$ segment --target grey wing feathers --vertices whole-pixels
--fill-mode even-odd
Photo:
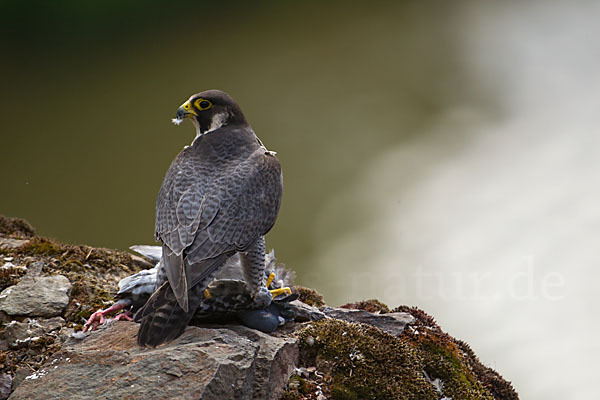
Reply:
[[[210,223],[216,213],[216,207],[210,205],[211,201],[206,199],[206,192],[209,188],[210,176],[210,165],[199,159],[197,155],[188,148],[182,151],[175,159],[168,170],[158,195],[156,207],[156,225],[155,232],[156,238],[163,242],[163,258],[164,270],[172,287],[176,299],[184,311],[188,312],[188,301],[189,277],[186,268],[184,250],[194,243],[199,230]]]
[[[188,290],[188,282],[183,254],[178,255],[171,251],[167,244],[163,244],[163,258],[164,270],[177,300],[182,309],[186,312],[188,311],[188,298],[187,294]]]
[[[266,154],[264,148],[256,151],[248,161],[240,166],[228,177],[228,181],[224,185],[220,185],[221,189],[219,196],[221,200],[221,205],[215,219],[207,228],[209,237],[213,242],[234,246],[239,250],[245,250],[261,236],[268,232],[275,222],[280,203],[282,190],[281,173],[279,162],[276,157]],[[231,190],[232,186],[235,190]]]
[[[184,149],[173,162],[166,175],[157,200],[156,237],[162,241],[165,269],[177,300],[182,308],[187,311],[187,293],[190,288],[214,272],[193,266],[198,264],[205,265],[202,261],[246,249],[273,226],[279,209],[282,190],[281,172],[279,161],[262,147],[257,147],[246,155],[231,162],[211,159],[213,154],[194,153],[190,148]]]
[[[204,217],[205,226],[215,217],[209,214],[209,205],[204,200],[208,186],[208,175],[203,172],[202,163],[198,163],[194,157],[187,156],[186,149],[175,158],[175,159],[167,172],[157,199],[156,210],[156,238],[162,240],[174,254],[179,255],[194,241],[195,235],[199,228],[200,222]]]

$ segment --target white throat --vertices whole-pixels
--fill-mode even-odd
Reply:
[[[200,129],[200,125],[199,124],[195,118],[191,118],[191,120],[196,130],[196,136],[194,140],[200,136],[202,135],[202,133]]]
[[[228,118],[228,113],[224,112],[222,113],[218,113],[213,116],[211,123],[207,131],[202,132],[199,124],[196,119],[192,118],[191,120],[196,130],[196,136],[192,142],[192,145],[196,139],[205,134],[216,130],[224,126]]]
[[[218,113],[213,116],[211,124],[209,128],[205,133],[211,132],[224,126],[228,118],[228,113],[224,112],[220,113]]]

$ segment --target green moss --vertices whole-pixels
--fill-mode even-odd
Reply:
[[[517,393],[511,383],[502,378],[495,370],[485,366],[481,363],[468,344],[459,340],[454,340],[460,350],[463,359],[465,359],[470,367],[473,374],[476,378],[492,395],[494,399],[511,400],[518,400],[519,398]]]
[[[437,398],[433,386],[426,381],[422,373],[423,367],[417,351],[406,341],[388,334],[372,326],[330,319],[314,323],[300,332],[301,346],[301,362],[311,365],[326,363],[334,378],[331,388],[332,398],[343,399],[390,399],[395,398],[424,400]]]
[[[93,248],[88,246],[63,244],[48,238],[40,237],[34,237],[20,247],[4,251],[15,259],[15,263],[20,262],[24,264],[40,261],[44,263],[41,273],[45,275],[65,275],[73,285],[70,295],[70,301],[65,310],[63,316],[70,326],[76,326],[80,324],[99,308],[104,308],[114,301],[119,280],[138,271],[142,268],[128,253],[106,249]],[[0,289],[15,284],[19,281],[24,272],[0,271]]]
[[[19,253],[29,256],[55,256],[61,254],[64,250],[61,245],[58,244],[49,239],[41,237],[35,237],[27,243],[19,248]]]
[[[72,274],[69,278],[72,283],[72,287],[70,297],[70,301],[64,313],[65,320],[74,324],[80,324],[89,318],[94,311],[101,309],[114,302],[114,291],[107,291],[106,287],[97,278],[84,274]]]
[[[282,400],[287,400],[285,399],[294,400],[301,399],[303,395],[305,395],[313,392],[316,388],[314,384],[308,381],[297,375],[292,375],[288,382],[288,387],[289,389],[284,392],[280,398]]]
[[[289,382],[289,386],[295,388],[299,393],[304,394],[308,394],[312,392],[315,388],[315,385],[309,382],[301,377],[297,375],[293,375],[292,377],[291,375]]]
[[[435,319],[423,311],[416,307],[412,307],[404,305],[402,305],[393,309],[391,312],[405,312],[411,314],[416,320],[416,322],[410,325],[421,326],[425,326],[437,332],[441,332],[441,330],[435,321]]]
[[[291,390],[287,390],[283,392],[280,398],[280,400],[300,400],[303,398],[302,397],[298,392]]]
[[[4,247],[0,253],[12,257],[12,262],[17,266],[25,266],[30,267],[33,263],[42,262],[41,276],[60,274],[67,277],[72,285],[68,304],[62,316],[66,321],[66,325],[80,331],[83,323],[94,311],[113,303],[118,281],[142,268],[128,253],[106,249],[100,249],[87,246],[63,244],[44,237],[33,237],[20,247]],[[55,333],[41,335],[39,339],[32,341],[25,346],[5,352],[0,351],[0,373],[10,372],[14,377],[15,371],[25,368],[32,371],[38,370],[47,359],[61,347],[61,341],[57,339]],[[28,238],[33,235],[33,230],[26,221],[0,216],[0,236],[11,236],[17,238]],[[17,267],[0,269],[0,289],[17,283],[29,271],[36,275],[37,270]],[[4,334],[0,328],[0,337]]]
[[[343,383],[339,382],[344,380],[339,378],[334,380],[334,382],[331,388],[331,398],[334,400],[360,400],[357,393],[351,389],[347,387]]]
[[[423,346],[424,369],[432,379],[439,378],[444,384],[443,390],[445,395],[453,398],[468,399],[494,399],[485,390],[470,372],[467,365],[461,361],[450,344],[437,344],[432,341],[426,341]]]
[[[25,275],[27,269],[21,268],[2,268],[0,271],[0,291],[8,287],[16,284],[20,281],[21,277]]]
[[[387,305],[375,299],[368,300],[362,301],[355,303],[348,303],[341,306],[339,308],[353,309],[364,310],[373,313],[378,313],[382,314],[385,313],[389,313],[390,311]]]
[[[292,291],[299,294],[299,300],[309,305],[316,307],[321,307],[325,305],[324,297],[316,291],[316,290],[300,286],[294,286]]]
[[[328,319],[313,323],[299,332],[300,344],[300,367],[316,366],[319,371],[327,371],[331,377],[328,389],[331,398],[337,400],[378,399],[416,399],[420,400],[437,399],[444,396],[464,400],[494,399],[494,398],[473,373],[469,359],[452,338],[441,331],[434,328],[412,335],[392,336],[372,326],[333,319]],[[426,379],[425,374],[433,380],[439,378],[443,384],[442,393],[438,392],[432,383]]]
[[[22,260],[29,258],[28,264],[32,258],[36,261],[43,261],[44,265],[41,271],[43,275],[65,275],[73,285],[70,295],[70,301],[63,315],[66,320],[71,326],[80,324],[91,315],[93,311],[102,308],[113,302],[119,280],[140,270],[141,266],[127,253],[106,249],[93,248],[88,246],[62,244],[44,237],[34,237],[21,247],[10,250],[10,255]],[[12,275],[0,277],[0,286],[13,284],[17,282],[20,277]]]
[[[481,364],[471,357],[459,346],[459,342],[441,330],[433,318],[421,310],[404,306],[393,311],[408,312],[415,317],[415,322],[411,324],[412,329],[405,331],[403,335],[418,351],[423,364],[423,369],[431,379],[440,379],[443,384],[443,393],[446,397],[465,399],[494,399],[488,387],[473,373],[474,367]]]

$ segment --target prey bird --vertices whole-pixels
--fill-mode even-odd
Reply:
[[[245,326],[265,332],[272,332],[282,325],[298,316],[297,307],[290,303],[298,298],[298,294],[274,296],[273,301],[269,307],[255,309],[253,300],[243,279],[240,254],[236,253],[226,261],[204,293],[204,298],[197,308],[191,324],[242,322]],[[85,324],[83,332],[92,331],[110,320],[110,315],[117,313],[113,320],[132,320],[132,316],[144,305],[155,290],[156,282],[160,281],[163,273],[162,246],[134,245],[129,248],[146,257],[154,267],[121,279],[118,284],[117,301],[107,308],[98,310],[92,314]],[[295,274],[276,261],[274,251],[265,254],[265,286],[269,289],[276,289],[291,285]]]

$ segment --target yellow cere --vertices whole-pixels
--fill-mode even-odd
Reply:
[[[191,105],[189,100],[180,106],[183,108],[189,113],[197,116],[198,115],[194,110]]]
[[[208,100],[201,98],[199,98],[194,101],[194,107],[195,105],[196,109],[201,110],[201,111],[206,110],[212,107],[212,103]]]

